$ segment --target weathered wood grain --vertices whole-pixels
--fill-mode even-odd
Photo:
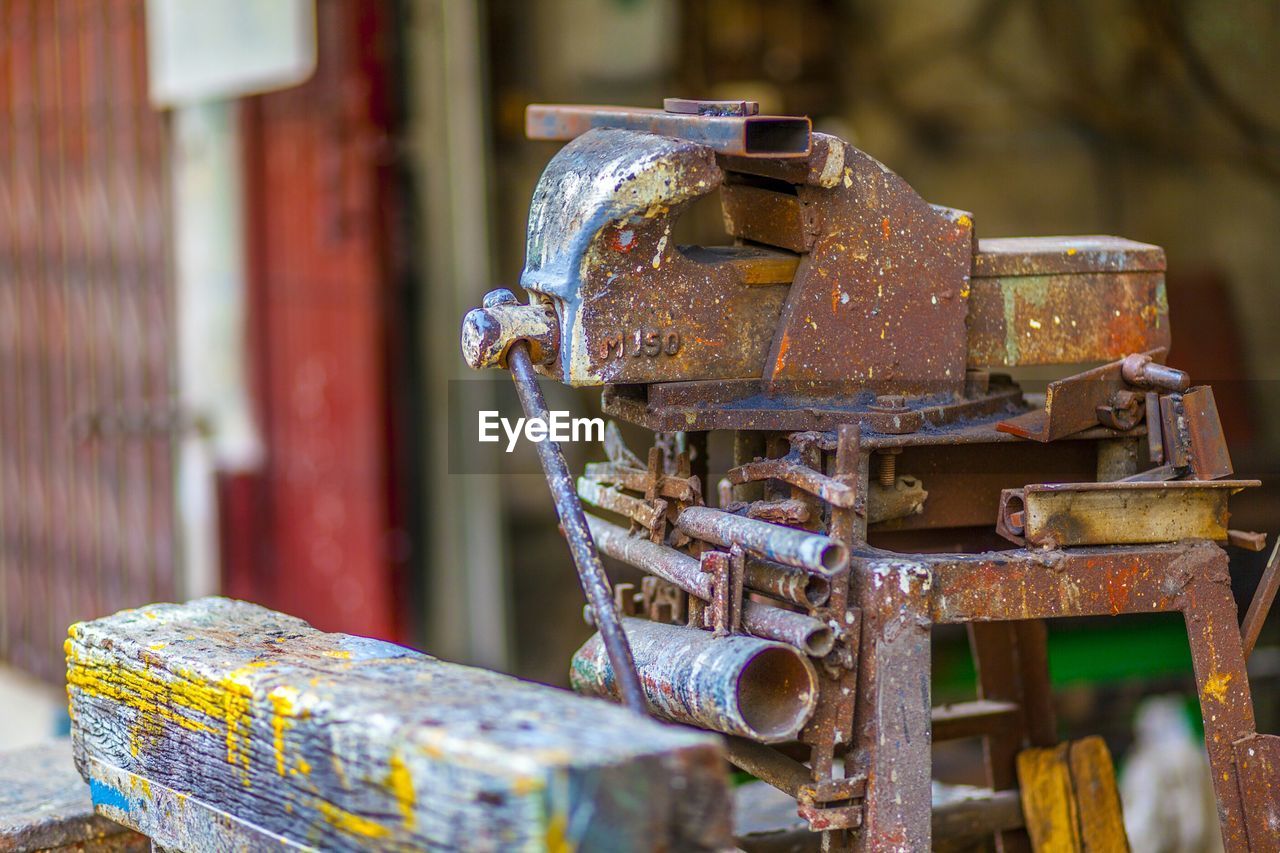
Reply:
[[[1114,766],[1108,748],[1101,737],[1093,736],[1071,742],[1069,753],[1069,761],[1079,817],[1082,849],[1090,853],[1122,853],[1130,849],[1124,825],[1121,802],[1116,782]]]
[[[711,849],[730,842],[729,799],[718,739],[639,718],[618,707],[490,672],[447,663],[388,643],[316,631],[297,619],[241,602],[209,597],[184,605],[156,605],[73,626],[66,645],[74,746],[82,774],[91,779],[98,812],[148,832],[163,846],[192,851],[230,849],[236,833],[257,827],[276,835],[275,843],[334,849]]]
[[[146,853],[151,846],[145,837],[94,813],[89,787],[77,774],[69,741],[64,739],[22,749],[0,752],[0,852],[73,849],[103,853]]]
[[[1079,820],[1069,765],[1069,744],[1063,743],[1054,747],[1025,749],[1017,755],[1017,773],[1026,828],[1036,853],[1078,853],[1083,850],[1080,837]]]
[[[1127,851],[1129,847],[1110,753],[1102,739],[1093,736],[1047,748],[1027,749],[1017,755],[1017,769],[1027,830],[1037,853],[1090,853],[1094,851]]]

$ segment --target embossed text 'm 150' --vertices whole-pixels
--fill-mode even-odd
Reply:
[[[618,333],[604,338],[604,358],[625,357],[646,357],[655,358],[664,355],[673,356],[679,352],[681,341],[679,333],[674,330],[652,330],[637,329]]]

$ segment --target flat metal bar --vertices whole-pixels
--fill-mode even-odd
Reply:
[[[1241,628],[1245,660],[1250,657],[1280,586],[1280,540],[1278,540],[1272,551],[1257,588],[1244,618]]]
[[[1220,558],[1224,551],[1210,542],[1198,541],[1165,545],[1080,548],[1064,551],[1009,550],[980,555],[914,555],[912,561],[928,567],[932,578],[930,609],[934,624],[963,623],[975,621],[1051,618],[1063,616],[1113,616],[1125,613],[1164,612],[1183,609],[1182,586],[1165,582],[1178,565],[1197,567]],[[857,570],[874,576],[875,563],[892,564],[902,558],[888,554],[866,561],[868,565]]]
[[[616,128],[647,132],[683,139],[704,145],[722,154],[748,157],[791,158],[808,157],[811,147],[811,123],[809,117],[773,116],[701,116],[654,109],[558,104],[530,104],[526,111],[526,135],[530,140],[569,141],[594,128]]]

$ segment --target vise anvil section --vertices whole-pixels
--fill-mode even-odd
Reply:
[[[653,849],[719,849],[730,844],[729,797],[718,738],[645,720],[613,705],[482,670],[450,664],[392,644],[314,630],[303,621],[242,602],[210,597],[182,605],[156,605],[73,626],[67,643],[68,685],[76,759],[99,813],[151,836],[160,845],[186,851],[220,850],[228,836],[255,847],[296,846],[315,849]]]

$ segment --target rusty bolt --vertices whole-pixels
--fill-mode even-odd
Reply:
[[[518,299],[511,290],[504,288],[499,288],[486,293],[483,299],[482,304],[484,308],[491,308],[503,305],[513,305],[518,303]]]
[[[882,486],[889,488],[894,486],[896,479],[896,467],[897,457],[901,452],[901,448],[885,448],[878,451],[880,461],[879,474],[879,481]]]
[[[1137,387],[1159,389],[1174,392],[1186,391],[1190,385],[1189,373],[1154,362],[1150,356],[1145,354],[1131,354],[1124,359],[1121,366],[1121,372],[1124,380]]]

